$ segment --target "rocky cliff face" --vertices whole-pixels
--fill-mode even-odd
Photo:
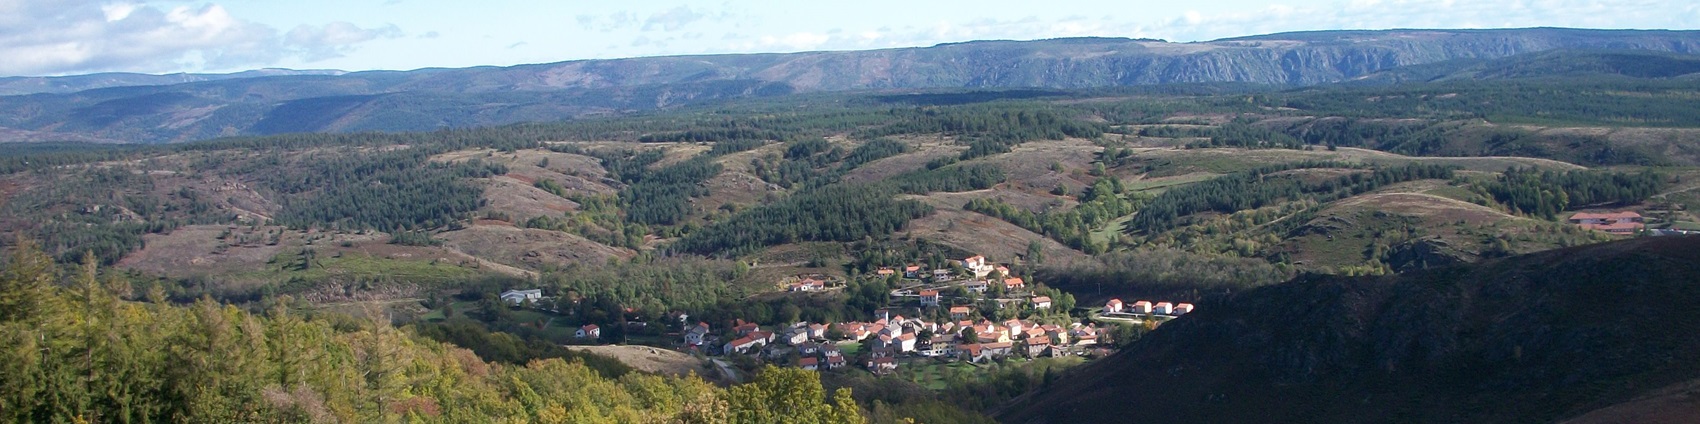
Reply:
[[[1164,325],[1128,350],[1072,374],[1065,385],[1033,396],[1000,416],[1007,423],[1054,423],[1114,420],[1121,411],[1136,411],[1141,419],[1165,422],[1304,422],[1329,423],[1446,422],[1549,422],[1629,399],[1647,391],[1700,376],[1700,318],[1691,313],[1700,291],[1700,238],[1648,238],[1554,251],[1386,278],[1310,277],[1200,303],[1198,312]]]
[[[1307,85],[1341,81],[1405,66],[1471,59],[1489,59],[1556,49],[1597,49],[1689,53],[1700,52],[1700,31],[1510,30],[1422,30],[1289,33],[1194,43],[1108,38],[1086,38],[1031,41],[984,41],[915,48],[862,51],[666,57],[577,61],[522,66],[347,73],[277,72],[219,76],[94,76],[0,80],[0,93],[33,91],[41,94],[0,97],[0,129],[59,132],[80,137],[145,142],[184,141],[218,136],[297,132],[372,130],[417,130],[569,118],[589,114],[644,110],[720,99],[837,90],[1018,87],[1074,88],[1205,82]],[[60,95],[71,87],[111,87]],[[301,102],[337,107],[300,108]]]

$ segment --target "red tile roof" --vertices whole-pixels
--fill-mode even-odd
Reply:
[[[1623,212],[1589,213],[1585,212],[1575,214],[1570,217],[1571,220],[1599,219],[1608,220],[1613,220],[1632,219],[1643,218],[1637,212],[1625,211]]]

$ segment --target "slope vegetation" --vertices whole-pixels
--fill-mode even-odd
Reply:
[[[1303,277],[1287,283],[1227,295],[1204,302],[1198,312],[1165,325],[1120,354],[1082,369],[1054,388],[1031,396],[1000,414],[1005,423],[1113,422],[1135,413],[1143,419],[1165,422],[1308,422],[1331,423],[1442,422],[1547,422],[1637,398],[1642,392],[1700,377],[1700,318],[1688,312],[1700,296],[1700,238],[1645,238],[1553,251],[1384,278]]]

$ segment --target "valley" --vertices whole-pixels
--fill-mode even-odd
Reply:
[[[63,392],[107,384],[83,410],[111,420],[251,421],[266,415],[313,422],[477,421],[480,417],[563,422],[778,422],[777,411],[803,410],[818,422],[1117,422],[1116,402],[1157,420],[1375,422],[1610,420],[1614,416],[1648,416],[1697,373],[1687,360],[1696,230],[1700,232],[1700,115],[1692,34],[1536,30],[1407,32],[1396,50],[1381,32],[1294,33],[1197,43],[1113,39],[977,42],[920,49],[594,61],[437,71],[142,77],[55,82],[116,86],[0,97],[1,133],[32,142],[0,144],[0,243],[11,255],[0,274],[0,337],[23,350],[6,350],[0,376]],[[939,67],[933,56],[964,53],[1095,57],[1080,68],[1120,70],[1065,75],[1043,60],[1006,75],[936,84],[835,73],[872,55]],[[0,390],[0,416],[19,421],[68,419],[66,403]],[[1318,57],[1285,74],[1258,57],[1283,52]],[[1489,54],[1468,51],[1494,33],[1524,40]],[[1395,50],[1362,64],[1345,41]],[[0,90],[28,90],[40,81],[2,80]],[[997,61],[976,59],[952,66],[995,69]],[[152,386],[109,375],[144,375]]]

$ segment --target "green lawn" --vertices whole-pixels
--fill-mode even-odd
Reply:
[[[933,390],[943,390],[947,388],[947,382],[950,376],[976,373],[978,369],[967,363],[959,362],[940,363],[929,360],[923,360],[905,364],[904,377],[910,381]]]
[[[853,357],[860,352],[861,348],[861,344],[840,344],[839,347],[842,354],[847,357]]]

